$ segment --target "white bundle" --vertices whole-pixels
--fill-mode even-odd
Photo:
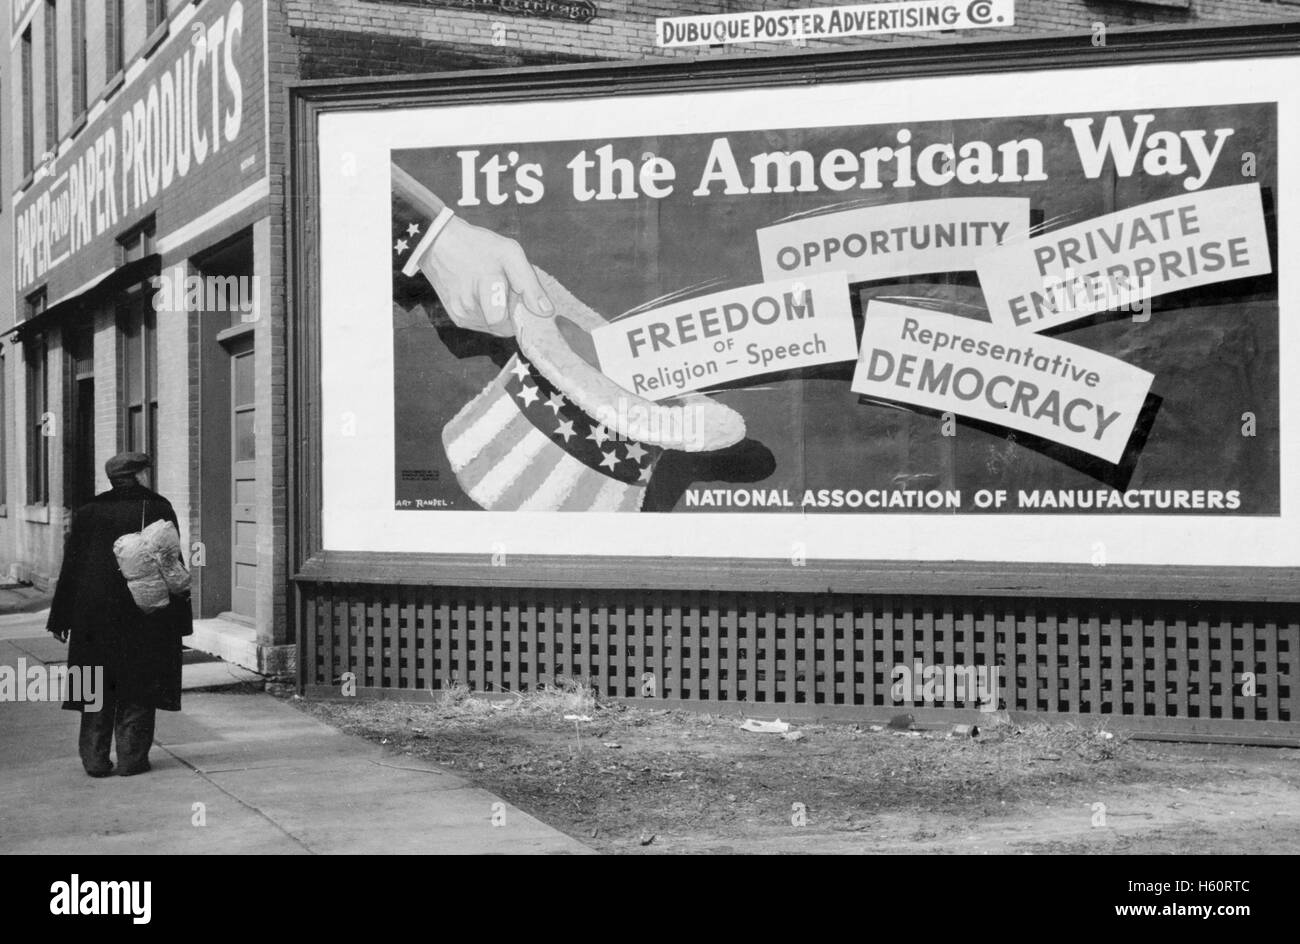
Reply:
[[[115,542],[113,548],[119,568],[126,580],[134,601],[142,612],[151,614],[169,605],[171,594],[182,595],[190,589],[190,576],[181,559],[178,532],[170,522],[160,519],[141,531],[120,536]]]
[[[170,593],[177,596],[182,596],[190,592],[191,576],[184,564],[180,546],[179,534],[171,522],[161,519],[146,527],[142,534],[154,550],[156,565]]]

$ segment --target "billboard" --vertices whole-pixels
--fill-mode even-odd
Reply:
[[[1293,60],[1173,62],[760,88],[711,89],[359,109],[321,115],[319,133],[323,540],[326,550],[475,553],[497,545],[521,554],[789,558],[791,554],[840,560],[1098,563],[1280,567],[1300,564],[1296,421],[1282,414],[1297,373],[1295,280],[1280,264],[1295,233],[1282,196],[1295,137]]]

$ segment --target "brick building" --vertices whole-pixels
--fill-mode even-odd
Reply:
[[[121,448],[139,448],[157,457],[155,487],[174,502],[194,566],[198,642],[256,668],[286,667],[295,650],[288,540],[286,153],[289,83],[302,80],[658,57],[694,57],[792,49],[790,42],[660,50],[655,41],[656,16],[798,8],[795,2],[676,3],[670,0],[519,3],[500,0],[12,0],[11,37],[0,80],[6,105],[0,118],[0,183],[12,197],[0,239],[13,262],[0,281],[13,309],[3,316],[0,352],[0,569],[44,587],[56,579],[70,510],[107,485],[102,463]],[[980,29],[978,36],[1255,19],[1291,16],[1300,4],[1282,0],[1019,0],[1014,29]],[[946,42],[964,36],[949,32],[805,44],[809,52],[830,46]]]
[[[264,315],[272,265],[266,49],[268,23],[260,3],[78,2],[15,3],[6,116],[16,131],[4,156],[14,196],[6,233],[12,241],[13,314],[5,339],[8,421],[4,547],[16,575],[44,587],[56,577],[71,511],[107,486],[103,461],[123,448],[155,456],[154,486],[172,498],[195,565],[199,615],[227,614],[248,635],[270,595],[271,582],[258,573],[270,534],[259,529],[270,499],[270,423],[257,421],[255,360],[270,377],[271,323]],[[216,466],[227,471],[219,477],[200,473]]]

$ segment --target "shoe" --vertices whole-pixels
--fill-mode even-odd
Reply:
[[[117,771],[120,776],[131,776],[144,773],[151,770],[151,765],[147,760],[141,764],[128,768],[122,768]]]
[[[88,768],[86,770],[87,775],[93,778],[102,778],[110,776],[116,772],[114,767],[110,766],[106,768],[96,768],[92,769]]]

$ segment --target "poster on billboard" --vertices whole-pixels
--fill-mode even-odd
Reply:
[[[323,436],[324,545],[345,551],[465,552],[499,545],[524,553],[786,558],[792,547],[835,560],[1108,562],[1168,565],[1294,566],[1300,563],[1295,424],[1284,411],[1295,370],[1294,294],[1283,266],[1291,223],[1278,209],[1294,134],[1292,59],[1166,64],[913,80],[900,96],[897,80],[599,97],[391,108],[320,119],[322,392],[324,415],[344,418]]]

